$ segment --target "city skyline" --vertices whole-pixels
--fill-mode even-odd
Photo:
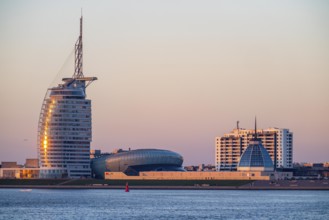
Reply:
[[[2,1],[0,5],[0,71],[3,82],[0,91],[1,110],[0,161],[23,161],[27,158],[37,158],[37,133],[38,119],[45,92],[50,84],[57,85],[62,77],[72,76],[74,66],[66,61],[73,48],[79,30],[77,25],[80,17],[80,7],[83,7],[84,21],[84,70],[86,75],[95,75],[99,80],[89,89],[88,98],[93,100],[93,140],[90,148],[111,151],[115,148],[156,148],[172,150],[184,156],[184,165],[207,163],[214,163],[215,148],[214,139],[235,128],[235,122],[239,120],[242,128],[252,128],[254,115],[258,118],[259,128],[275,127],[288,129],[294,133],[294,162],[328,162],[329,151],[327,142],[329,102],[329,64],[329,2],[289,1],[284,3],[255,1],[214,1],[204,2],[198,1],[160,2],[144,1],[123,3],[114,1],[93,3],[84,1],[61,2],[25,1]]]

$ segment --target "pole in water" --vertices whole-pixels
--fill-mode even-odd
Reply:
[[[126,183],[125,192],[129,192],[129,186],[127,181]]]

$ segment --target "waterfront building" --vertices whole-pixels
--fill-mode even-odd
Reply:
[[[40,174],[39,175],[40,169],[38,168],[26,168],[21,167],[17,168],[0,168],[0,178],[7,179],[38,179]]]
[[[35,159],[26,159],[25,166],[17,164],[17,162],[1,162],[0,169],[0,178],[9,179],[20,179],[35,178],[39,178],[39,173],[40,169],[38,168],[38,164],[36,164],[37,160]]]
[[[216,137],[216,146],[215,163],[217,171],[236,171],[241,156],[246,149],[256,130],[250,129],[245,129],[237,127],[237,128],[228,133],[221,137]],[[293,168],[293,133],[288,130],[290,129],[272,128],[266,129],[257,129],[257,137],[261,140],[264,147],[268,152],[273,162],[275,168]]]
[[[329,163],[327,162],[323,163],[294,163],[294,169],[292,169],[294,176],[297,179],[318,179],[323,178],[328,179],[329,175]]]
[[[101,156],[92,160],[92,171],[96,178],[104,178],[104,172],[122,172],[127,175],[134,176],[138,175],[141,171],[184,171],[183,167],[182,169],[183,158],[180,154],[168,150],[152,149],[141,149],[125,151],[119,149],[112,153]]]
[[[80,19],[80,34],[75,46],[75,70],[73,76],[68,78],[63,78],[63,82],[57,86],[48,89],[41,108],[38,127],[38,155],[40,170],[40,178],[66,177],[73,178],[91,177],[90,158],[90,145],[92,138],[91,100],[86,99],[86,88],[92,82],[98,78],[94,77],[85,77],[83,73],[83,55],[82,32],[82,16]]]

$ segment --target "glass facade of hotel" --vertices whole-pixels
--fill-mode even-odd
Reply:
[[[98,79],[95,77],[86,77],[83,75],[82,38],[82,16],[80,19],[80,35],[75,45],[75,71],[72,77],[68,78],[63,78],[63,83],[55,87],[48,89],[43,102],[39,119],[38,132],[38,155],[40,170],[40,178],[57,178],[65,177],[74,178],[91,177],[90,158],[90,143],[92,139],[91,100],[86,99],[86,87],[93,81]]]
[[[51,88],[48,92],[41,109],[38,135],[38,152],[41,171],[40,173],[41,177],[78,177],[85,176],[87,177],[91,175],[89,150],[90,152],[90,143],[92,139],[91,122],[91,100],[85,99],[84,82],[75,81],[77,82],[63,84],[59,87]]]

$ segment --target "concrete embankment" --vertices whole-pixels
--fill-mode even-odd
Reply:
[[[268,181],[230,182],[209,182],[205,183],[199,182],[195,184],[193,182],[146,182],[148,181],[140,182],[129,182],[130,189],[135,190],[141,189],[164,190],[329,190],[328,180],[282,180],[278,181]],[[32,182],[35,183],[31,185],[26,182],[11,182],[17,184],[2,184],[0,179],[0,188],[23,189],[122,189],[126,188],[124,182],[114,182],[102,181],[99,183],[95,183],[95,181],[77,180],[66,180],[52,185],[44,184],[36,184],[39,182]]]
[[[249,187],[243,186],[245,187],[223,186],[205,186],[201,187],[191,186],[130,186],[130,189],[133,190],[147,189],[148,190],[329,190],[329,187],[320,187],[322,186],[316,187],[261,187]],[[120,189],[124,190],[125,186],[55,186],[38,186],[34,185],[30,186],[28,185],[20,186],[6,185],[2,185],[0,188],[13,189]]]

